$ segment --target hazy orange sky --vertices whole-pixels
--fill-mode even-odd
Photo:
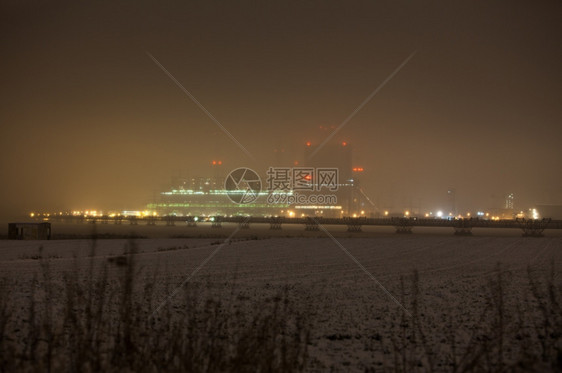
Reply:
[[[379,207],[409,205],[444,206],[447,188],[455,187],[459,208],[501,207],[504,194],[515,192],[518,209],[538,203],[562,203],[562,1],[387,1],[230,2],[220,1],[133,2],[105,1],[89,3],[70,1],[3,1],[0,6],[1,80],[0,122],[2,126],[1,153],[0,216],[11,217],[36,209],[109,208],[140,209],[176,175],[206,175],[212,159],[223,158],[225,170],[243,165],[264,171],[274,160],[274,149],[285,149],[287,162],[302,158],[304,141],[320,141],[329,133],[318,128],[339,124],[413,52],[418,52],[335,137],[353,144],[355,163],[365,168],[362,185]],[[251,160],[179,89],[147,55],[149,51],[188,90],[259,160]]]

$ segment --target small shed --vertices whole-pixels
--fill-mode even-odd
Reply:
[[[51,236],[51,223],[45,222],[39,223],[9,223],[8,232],[8,238],[18,240],[49,240]]]

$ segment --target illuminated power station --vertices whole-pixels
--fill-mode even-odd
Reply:
[[[274,165],[265,170],[255,170],[261,180],[261,190],[254,192],[256,198],[246,203],[235,203],[232,199],[232,192],[225,184],[228,174],[234,171],[225,167],[222,161],[217,160],[211,161],[209,175],[204,177],[186,177],[173,180],[169,189],[160,193],[158,199],[147,205],[149,210],[160,215],[197,216],[210,216],[214,215],[279,216],[298,217],[307,216],[338,217],[367,215],[366,205],[368,198],[362,191],[359,180],[364,168],[352,166],[352,145],[346,141],[332,142],[322,145],[308,141],[301,145],[304,160],[291,161],[289,165],[277,158]],[[281,185],[280,175],[286,175],[290,186],[280,189],[271,188],[273,184]],[[285,199],[271,199],[272,196]]]
[[[173,180],[169,189],[160,193],[159,199],[147,205],[148,209],[160,215],[194,216],[229,215],[277,215],[280,208],[288,207],[281,204],[277,205],[275,209],[265,201],[266,192],[259,192],[261,198],[252,203],[238,204],[232,202],[228,196],[228,191],[225,190],[225,179],[226,173],[223,162],[219,160],[212,160],[210,176],[205,176],[177,178]]]

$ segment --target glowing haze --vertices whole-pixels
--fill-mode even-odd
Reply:
[[[243,166],[264,170],[279,159],[274,149],[284,152],[283,160],[289,163],[302,158],[306,141],[322,141],[415,50],[416,54],[333,138],[353,145],[355,165],[364,168],[362,186],[380,208],[399,206],[445,206],[448,188],[455,188],[458,208],[501,207],[504,196],[514,192],[518,209],[537,203],[562,204],[562,62],[561,1],[422,1],[205,2],[113,2],[63,2],[3,1],[0,10],[0,26],[2,54],[0,120],[2,126],[1,151],[0,215],[10,218],[34,209],[114,209],[141,208],[176,175],[209,175],[212,160],[221,159],[226,169]],[[251,160],[146,54],[152,55],[258,160]]]

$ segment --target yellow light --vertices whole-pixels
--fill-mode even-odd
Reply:
[[[34,217],[36,215],[34,213],[30,213],[30,217]]]
[[[409,216],[410,215],[410,211],[405,211],[405,216]]]
[[[363,211],[362,209],[360,213],[362,214],[360,215],[362,215],[366,214],[365,213],[364,209]]]
[[[389,215],[389,211],[384,211],[384,215],[387,216]]]

